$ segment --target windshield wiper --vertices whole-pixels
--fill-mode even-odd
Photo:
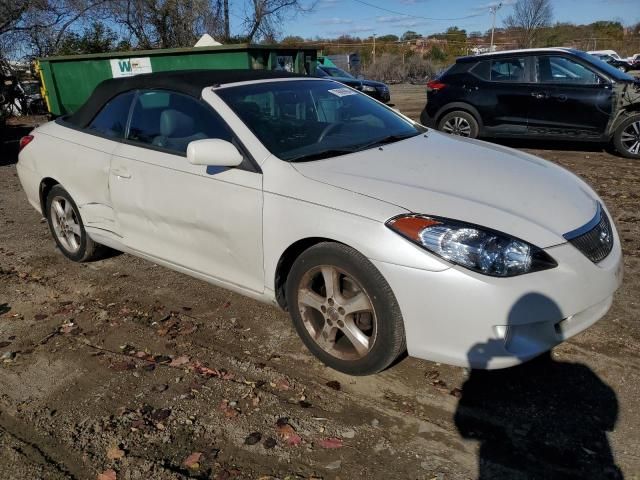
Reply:
[[[319,152],[297,156],[292,158],[287,161],[291,162],[302,162],[323,159],[330,157],[354,153],[355,149],[332,149]]]
[[[389,135],[371,142],[365,144],[357,147],[356,151],[360,151],[386,144],[392,143],[409,138],[413,137],[418,135],[420,133],[412,133],[405,135]]]

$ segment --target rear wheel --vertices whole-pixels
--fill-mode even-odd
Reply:
[[[456,111],[450,112],[443,116],[439,122],[437,129],[446,133],[471,138],[477,138],[479,131],[479,126],[477,120],[469,112],[461,111]]]
[[[77,262],[83,262],[96,258],[100,245],[93,241],[86,232],[76,204],[66,190],[59,185],[55,185],[48,194],[46,204],[46,214],[50,230],[58,247],[63,254],[70,259]]]
[[[615,131],[613,138],[613,142],[616,149],[620,154],[628,158],[636,159],[640,158],[640,115],[633,115],[622,122]]]
[[[354,249],[341,244],[328,242],[319,244],[307,250],[295,261],[287,280],[287,301],[294,326],[305,344],[313,354],[331,368],[353,375],[366,375],[376,373],[388,367],[406,348],[403,322],[399,307],[391,289],[380,273],[368,259]]]

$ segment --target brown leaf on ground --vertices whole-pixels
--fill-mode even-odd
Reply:
[[[228,418],[234,418],[238,416],[240,411],[233,406],[231,406],[229,401],[225,399],[221,402],[219,406],[219,410],[224,413],[224,415]]]
[[[279,378],[275,383],[275,388],[276,388],[281,391],[288,391],[290,388],[290,384],[286,378]]]
[[[42,320],[46,319],[48,316],[47,314],[39,313],[34,316],[34,319],[39,321]]]
[[[125,452],[119,448],[117,447],[112,447],[107,450],[107,451],[106,455],[109,460],[118,460],[124,457],[125,456]]]
[[[281,418],[276,425],[276,431],[278,435],[285,441],[285,443],[291,446],[295,446],[300,444],[302,440],[300,436],[296,432],[292,426],[285,422],[281,422]]]
[[[232,380],[235,376],[233,374],[222,369],[220,370],[214,368],[210,368],[203,365],[199,361],[194,361],[189,367],[196,373],[207,377],[211,377],[220,378],[224,380]]]
[[[326,449],[335,449],[340,448],[343,446],[343,442],[341,438],[333,437],[329,438],[323,439],[318,442],[319,446]]]
[[[183,462],[184,466],[189,469],[194,470],[198,469],[200,466],[199,462],[203,454],[200,452],[194,452],[188,456]]]
[[[120,361],[118,362],[114,362],[109,365],[109,368],[115,371],[123,371],[132,370],[136,368],[135,364],[133,362],[129,361]]]
[[[173,359],[169,364],[169,366],[174,367],[179,367],[188,364],[190,360],[189,356],[183,355]]]
[[[117,480],[117,476],[115,471],[111,469],[109,469],[97,475],[97,480]]]

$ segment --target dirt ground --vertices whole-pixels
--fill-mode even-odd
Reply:
[[[0,155],[0,470],[2,479],[304,479],[601,479],[640,479],[640,274],[640,163],[613,156],[598,146],[564,145],[516,145],[572,170],[592,184],[610,207],[624,244],[625,281],[610,312],[599,323],[534,362],[504,371],[478,372],[407,358],[377,376],[352,378],[323,367],[305,349],[284,312],[122,253],[88,264],[73,264],[56,251],[45,221],[28,205],[16,175],[16,139],[28,129],[13,125]],[[392,88],[393,100],[401,110],[416,118],[424,102],[424,87],[400,86]]]

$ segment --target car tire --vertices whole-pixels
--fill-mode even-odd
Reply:
[[[619,154],[627,158],[640,159],[640,113],[629,117],[622,122],[620,124],[616,129],[613,136],[613,143],[616,150]]]
[[[77,206],[67,191],[59,185],[55,185],[48,194],[46,201],[46,216],[51,233],[60,251],[68,258],[76,262],[85,262],[98,257],[102,246],[91,239],[86,231]]]
[[[439,120],[437,128],[440,131],[454,135],[470,138],[477,138],[479,133],[479,126],[478,122],[472,114],[462,110],[458,110],[447,113]]]
[[[316,357],[331,368],[352,375],[368,375],[382,371],[394,362],[406,349],[406,344],[403,319],[394,294],[383,276],[369,260],[354,249],[340,243],[324,242],[305,250],[294,262],[287,279],[286,291],[288,308],[296,330],[307,347]]]

